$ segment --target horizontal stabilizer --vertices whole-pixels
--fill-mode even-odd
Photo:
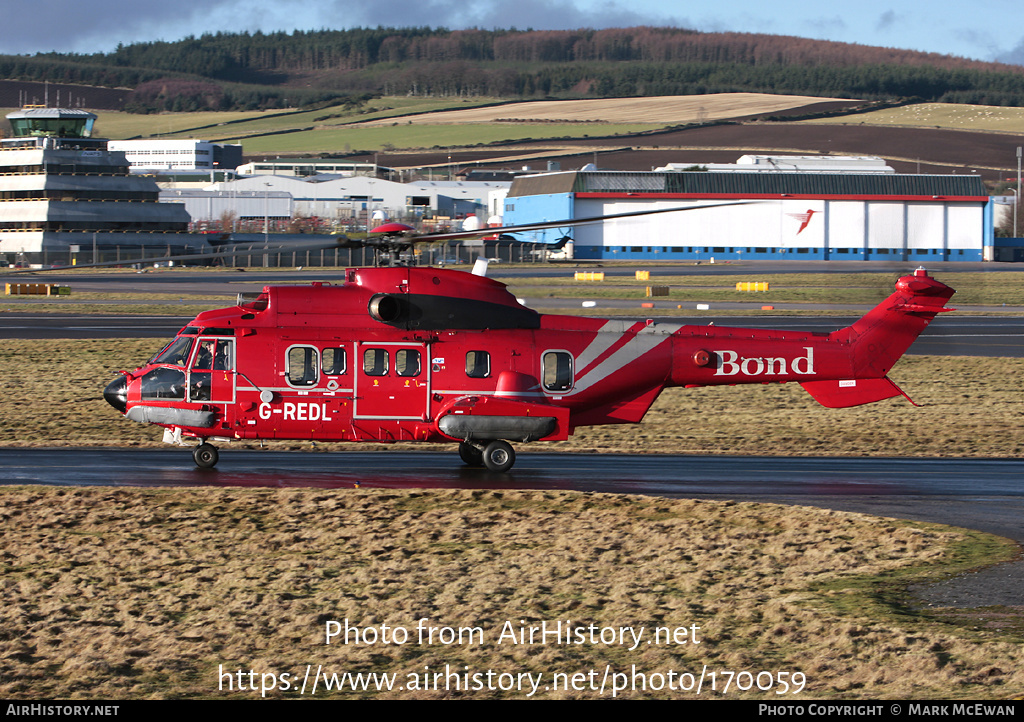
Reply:
[[[829,408],[846,408],[875,402],[902,395],[910,400],[894,382],[886,378],[846,380],[829,380],[804,382],[800,385],[820,404]]]

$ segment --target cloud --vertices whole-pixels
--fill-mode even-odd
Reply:
[[[994,59],[999,62],[1021,65],[1024,66],[1024,38],[1022,38],[1015,47],[1008,51],[998,53]]]
[[[4,31],[0,40],[0,53],[79,52],[87,53],[112,49],[119,42],[129,43],[138,39],[178,39],[177,29],[189,27],[197,16],[221,5],[228,4],[229,0],[180,0],[174,3],[138,2],[131,0],[105,0],[101,6],[69,0],[38,0],[38,2],[17,4],[16,9],[4,11]]]
[[[822,17],[806,19],[801,24],[810,29],[810,34],[816,37],[833,39],[847,30],[847,25],[844,19],[838,15],[830,18],[826,17]]]
[[[530,28],[543,30],[560,29],[626,27],[641,25],[675,25],[679,22],[671,17],[635,11],[626,5],[608,0],[581,6],[571,0],[518,0],[512,3],[502,0],[480,0],[470,3],[459,0],[379,0],[374,4],[362,3],[354,4],[348,0],[336,0],[332,3],[320,4],[321,11],[330,26],[338,27],[390,25],[460,28],[477,27],[486,29],[497,28]],[[402,18],[400,23],[381,22],[381,18]]]
[[[897,20],[897,14],[892,10],[888,10],[879,17],[875,25],[876,31],[883,32],[891,29]]]

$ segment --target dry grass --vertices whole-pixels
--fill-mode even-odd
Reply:
[[[920,103],[855,115],[805,121],[801,123],[826,124],[861,124],[887,126],[942,128],[1024,134],[1024,109],[1007,107],[935,103]]]
[[[553,674],[614,671],[652,674],[718,672],[721,690],[725,671],[804,673],[808,683],[799,698],[1004,698],[1024,693],[1021,640],[988,632],[968,632],[907,613],[862,579],[867,575],[902,580],[949,563],[958,534],[946,529],[839,512],[732,502],[673,500],[544,491],[184,490],[5,488],[1,492],[0,695],[6,698],[137,698],[259,696],[259,692],[218,690],[218,668],[270,673],[301,679],[308,664],[330,673],[394,673],[403,686],[411,673],[445,671],[543,674],[542,685],[551,683]],[[617,645],[497,644],[504,622],[520,623],[571,621],[578,625],[699,628],[699,644],[642,644],[633,651]],[[352,625],[403,627],[412,635],[406,645],[323,644],[326,621],[348,619]],[[414,627],[422,617],[437,626],[481,628],[483,644],[419,644]],[[525,697],[525,692],[395,691],[380,697]],[[763,691],[710,693],[706,684],[702,697],[794,698]],[[599,691],[548,691],[542,686],[537,696],[595,698]],[[623,693],[623,696],[694,697],[693,691]],[[379,695],[347,692],[339,697]]]
[[[790,274],[744,273],[716,276],[682,276],[660,275],[643,282],[624,276],[611,276],[602,282],[575,281],[568,269],[564,278],[522,276],[505,278],[511,292],[518,296],[530,296],[606,298],[641,298],[647,286],[670,286],[672,299],[706,301],[798,302],[812,304],[861,304],[868,308],[877,304],[892,294],[895,281],[903,274],[879,272],[845,273],[798,273]],[[971,306],[1024,306],[1024,274],[1012,272],[965,272],[953,274],[936,274],[940,280],[954,287],[957,292],[949,305],[969,311]],[[770,282],[770,291],[752,293],[735,291],[736,282]]]

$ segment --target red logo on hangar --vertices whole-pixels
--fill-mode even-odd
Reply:
[[[809,209],[802,213],[787,213],[786,215],[797,220],[801,225],[795,234],[798,235],[807,227],[812,217],[817,212],[813,210]]]

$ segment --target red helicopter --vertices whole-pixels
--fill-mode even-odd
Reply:
[[[501,282],[466,272],[425,267],[391,267],[347,269],[343,284],[320,282],[307,286],[267,286],[255,297],[241,297],[237,306],[201,313],[146,365],[118,377],[104,389],[104,399],[131,420],[163,426],[167,443],[197,443],[192,454],[197,466],[211,469],[220,457],[214,442],[265,439],[390,442],[457,442],[463,462],[498,472],[508,471],[516,461],[512,442],[564,440],[581,426],[639,422],[664,388],[796,381],[824,406],[840,409],[905,395],[886,374],[944,306],[955,291],[920,270],[897,281],[894,293],[850,327],[827,333],[763,330],[540,314],[520,304]],[[378,244],[392,255],[414,242],[410,227],[392,222],[375,230],[388,239]]]

